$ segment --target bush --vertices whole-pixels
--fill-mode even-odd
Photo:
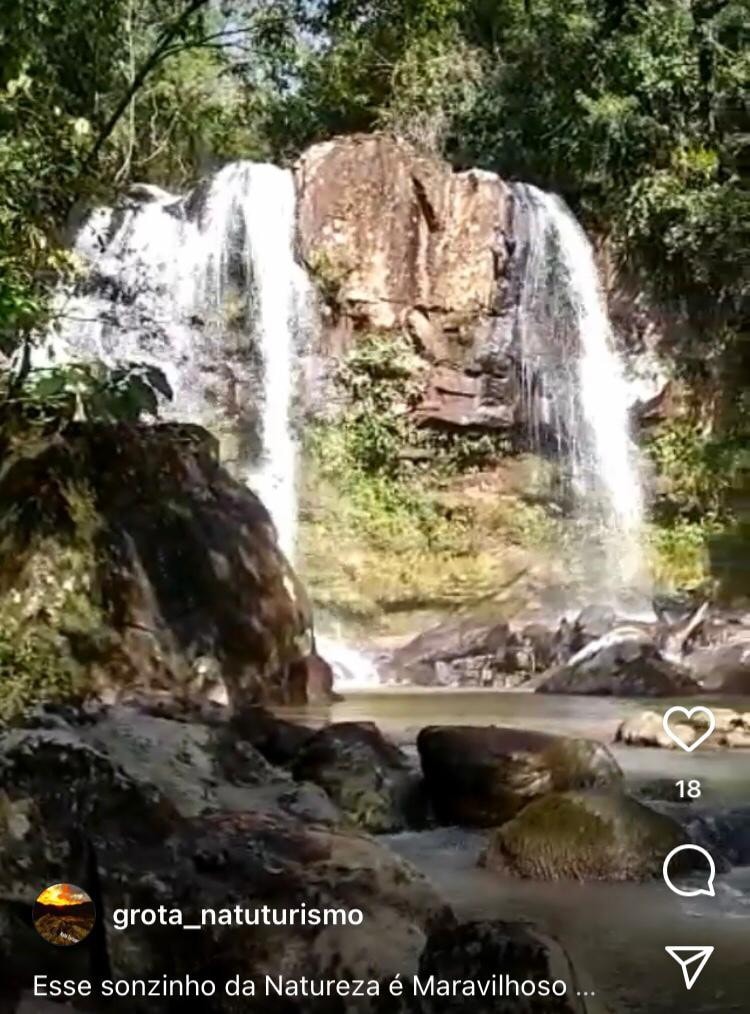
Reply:
[[[743,458],[746,437],[732,432],[718,436],[705,433],[700,424],[691,419],[679,419],[662,428],[646,445],[646,450],[654,463],[664,486],[656,505],[657,518],[661,520],[681,519],[711,524],[729,517],[728,496]]]
[[[395,633],[399,620],[415,610],[447,610],[489,601],[505,594],[524,568],[523,551],[540,547],[550,539],[554,525],[544,508],[508,493],[501,472],[477,480],[478,496],[466,492],[465,475],[496,461],[505,451],[502,440],[491,434],[436,431],[417,424],[413,410],[421,396],[425,365],[404,337],[369,334],[343,361],[335,377],[346,402],[336,421],[308,423],[305,433],[305,489],[302,499],[302,551],[304,576],[319,609],[367,623],[371,634],[374,617]]]

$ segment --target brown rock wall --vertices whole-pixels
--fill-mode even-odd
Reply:
[[[321,360],[342,355],[360,333],[377,330],[406,332],[433,369],[428,373],[422,417],[427,422],[457,426],[506,426],[513,411],[494,411],[497,394],[485,381],[487,366],[485,353],[493,319],[501,310],[504,276],[509,257],[510,190],[497,175],[478,170],[455,173],[447,163],[422,155],[404,141],[378,134],[340,138],[313,146],[304,153],[297,166],[298,203],[298,239],[301,258],[316,279],[327,308],[318,354]]]

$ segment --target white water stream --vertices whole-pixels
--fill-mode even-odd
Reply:
[[[159,366],[175,391],[173,405],[164,405],[163,416],[206,425],[221,438],[223,455],[259,494],[275,522],[283,551],[293,554],[296,524],[296,451],[291,415],[297,349],[304,340],[307,323],[308,282],[294,258],[295,191],[292,173],[271,165],[240,162],[228,165],[184,198],[145,186],[115,209],[96,209],[79,232],[74,246],[88,273],[85,279],[59,297],[60,328],[52,340],[52,355],[58,359],[99,359],[107,364],[135,360]]]
[[[515,223],[525,258],[518,303],[516,329],[519,339],[525,402],[533,439],[538,444],[551,437],[568,463],[569,476],[577,504],[577,514],[586,522],[587,535],[604,549],[604,558],[596,563],[598,588],[643,587],[647,577],[643,551],[644,503],[637,451],[630,434],[628,387],[615,345],[592,245],[562,198],[525,184],[514,185],[517,208]]]

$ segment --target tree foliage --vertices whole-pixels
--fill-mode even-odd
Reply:
[[[298,87],[277,96],[267,129],[282,152],[336,132],[387,127],[453,159],[459,165],[477,165],[558,190],[599,229],[616,238],[622,258],[669,297],[678,297],[708,328],[725,315],[739,325],[747,311],[747,264],[750,259],[750,191],[747,187],[749,49],[747,0],[420,0],[388,0],[376,3],[328,0],[309,11],[307,44],[298,45],[285,73]]]
[[[106,377],[103,364],[50,370],[30,378],[30,345],[45,326],[52,285],[72,265],[61,240],[68,212],[79,201],[108,196],[114,189],[140,176],[166,184],[182,184],[227,158],[260,154],[263,144],[255,138],[247,108],[248,85],[239,73],[246,48],[272,36],[286,7],[257,0],[215,3],[211,0],[8,0],[0,11],[0,358],[12,375],[4,388],[11,396],[28,402],[48,390],[51,406],[69,405],[71,391],[78,390],[77,412],[106,403],[109,411],[118,405],[127,416],[134,404],[151,402],[143,389],[158,390],[141,368],[125,365]]]
[[[749,0],[84,0],[7,0],[0,11],[0,354],[8,354],[43,325],[50,285],[67,266],[58,241],[68,210],[78,200],[108,195],[135,179],[180,186],[233,157],[292,159],[305,144],[342,132],[387,128],[462,165],[476,165],[560,191],[597,231],[609,233],[623,262],[679,305],[713,343],[715,335],[747,332],[747,265],[750,261],[748,163]]]

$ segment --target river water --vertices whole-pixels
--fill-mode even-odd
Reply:
[[[736,868],[717,877],[715,898],[685,899],[671,893],[661,880],[643,884],[533,882],[499,876],[476,866],[484,835],[451,828],[389,836],[388,844],[426,873],[463,918],[528,920],[564,943],[588,989],[597,994],[591,1009],[619,1014],[675,1014],[678,1010],[705,1014],[731,1014],[750,1011],[750,867]],[[645,702],[605,698],[548,696],[520,692],[391,690],[350,692],[326,715],[333,721],[370,720],[410,751],[419,728],[429,724],[509,725],[599,739],[611,745],[617,724],[628,714],[643,707],[665,710],[673,701]],[[631,786],[657,779],[700,779],[704,793],[696,807],[712,813],[750,802],[750,751],[699,751],[695,753],[614,746],[615,753]],[[691,992],[686,992],[680,968],[665,952],[665,946],[715,946],[715,951]],[[723,700],[720,704],[750,711],[750,700]]]

